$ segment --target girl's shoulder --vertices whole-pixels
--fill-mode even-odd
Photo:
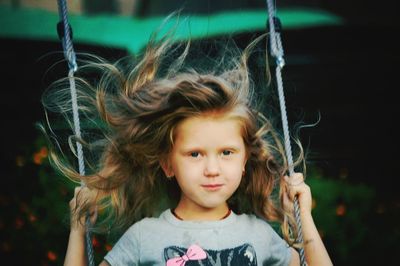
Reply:
[[[165,216],[164,211],[159,216],[153,217],[146,217],[132,224],[128,230],[134,230],[152,227],[158,227],[161,225],[166,223],[166,221],[164,217]]]
[[[247,223],[250,225],[265,226],[270,227],[270,224],[266,220],[259,217],[253,214],[238,214],[237,217],[237,221],[240,223]]]
[[[277,245],[288,247],[287,243],[283,240],[280,233],[279,224],[277,223],[272,223],[264,219],[252,214],[242,214],[238,216],[238,228],[246,228],[244,229],[249,237],[252,236],[257,239],[261,239],[261,240],[266,242],[268,246]]]
[[[279,227],[278,225],[270,222],[253,214],[240,214],[238,215],[237,216],[237,224],[241,227],[243,227],[255,229],[260,229],[259,233],[260,232],[264,232],[267,234],[273,234],[277,231],[275,227]]]

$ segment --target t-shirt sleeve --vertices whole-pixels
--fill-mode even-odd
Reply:
[[[292,251],[290,247],[285,240],[280,237],[273,229],[270,225],[267,225],[267,231],[270,236],[269,240],[270,239],[268,248],[271,252],[268,260],[267,261],[266,265],[281,266],[288,266],[291,260]]]
[[[104,258],[111,266],[134,266],[139,265],[140,243],[140,232],[139,227],[140,227],[139,223],[133,225],[128,229],[107,254]]]

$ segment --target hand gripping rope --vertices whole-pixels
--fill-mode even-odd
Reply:
[[[65,0],[58,0],[58,9],[59,13],[60,21],[57,25],[57,29],[58,35],[62,43],[64,54],[64,56],[67,61],[69,69],[68,77],[69,79],[71,95],[73,115],[74,133],[77,139],[81,139],[81,135],[79,115],[74,75],[77,69],[76,56],[73,48],[72,39],[72,30],[70,25],[69,25],[67,13],[67,5]],[[89,266],[94,266],[94,257],[93,248],[91,240],[91,235],[89,230],[86,230],[86,249],[88,262]],[[80,144],[78,140],[76,143],[77,150],[77,154],[79,166],[79,171],[80,175],[85,175],[85,168],[83,152],[81,142]],[[89,228],[90,224],[89,215],[86,219],[86,225],[87,229]],[[82,186],[86,185],[82,182]]]
[[[294,174],[293,160],[289,134],[288,121],[287,117],[285,100],[283,88],[282,76],[281,71],[285,64],[282,44],[280,36],[281,26],[280,21],[276,15],[276,11],[273,4],[272,5],[272,0],[267,0],[268,14],[268,21],[270,37],[270,44],[271,56],[275,58],[276,62],[276,78],[277,86],[279,97],[281,114],[282,124],[284,136],[284,141],[290,176]],[[294,209],[296,221],[299,230],[297,242],[299,243],[303,243],[302,231],[302,227],[300,217],[300,213],[299,204],[296,196],[294,203]],[[301,265],[307,265],[305,261],[304,249],[300,248],[299,250]]]

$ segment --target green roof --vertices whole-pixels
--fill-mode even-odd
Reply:
[[[69,20],[73,30],[74,42],[125,49],[132,53],[137,53],[147,42],[152,32],[159,28],[165,17],[158,17],[140,18],[112,15],[83,15],[69,14]],[[217,13],[208,16],[194,15],[180,15],[175,38],[180,39],[188,39],[209,38],[215,36],[265,30],[267,15],[266,10],[242,10]],[[12,8],[8,6],[0,5],[0,38],[14,38],[57,41],[56,25],[59,20],[58,13],[38,9],[26,8]],[[339,25],[344,22],[341,18],[328,12],[320,10],[299,8],[297,9],[280,9],[278,14],[283,26],[283,30],[288,29],[323,26],[328,25]],[[162,30],[166,30],[177,23],[174,17]]]

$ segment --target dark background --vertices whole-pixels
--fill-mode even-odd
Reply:
[[[371,215],[358,223],[370,234],[381,237],[364,239],[371,242],[362,245],[346,258],[335,259],[335,246],[328,241],[327,246],[336,265],[396,265],[395,253],[400,246],[391,239],[400,239],[399,218],[400,200],[398,194],[398,153],[397,114],[398,62],[400,58],[398,35],[400,24],[397,18],[395,1],[337,1],[277,1],[278,7],[300,6],[318,8],[329,11],[343,18],[345,25],[286,30],[283,25],[282,37],[287,63],[283,73],[289,117],[292,123],[299,120],[309,123],[316,121],[320,113],[320,122],[315,126],[302,131],[301,136],[310,151],[310,164],[318,169],[327,178],[355,186],[364,185],[373,189],[375,196],[369,207]],[[51,82],[65,75],[65,66],[58,65],[48,72],[49,66],[62,59],[61,54],[48,54],[54,52],[59,52],[61,48],[59,42],[50,42],[2,38],[0,42],[1,48],[0,54],[2,89],[0,111],[2,122],[0,160],[2,164],[2,179],[0,203],[3,217],[0,221],[1,235],[6,236],[9,217],[16,216],[21,205],[13,207],[17,199],[29,203],[36,194],[46,193],[37,180],[27,180],[28,174],[40,170],[33,164],[23,170],[17,166],[19,158],[25,158],[36,151],[39,133],[34,124],[44,118],[40,100],[41,93]],[[265,7],[264,1],[186,1],[186,12],[207,14],[226,9],[237,9],[249,7]],[[167,6],[161,1],[147,1],[139,5],[136,16],[165,15],[179,7],[183,1],[169,1]],[[107,47],[97,47],[76,43],[74,48],[78,51],[96,53],[111,59],[125,55],[125,51]],[[14,244],[11,248],[6,245],[7,236],[1,242],[1,255],[15,259],[16,265],[27,264],[26,260],[14,256],[22,253],[37,252],[32,248],[17,249],[22,243]],[[107,4],[93,6],[87,4],[87,12],[98,12],[107,10]],[[236,36],[238,42],[246,43],[259,32]],[[55,263],[41,259],[26,265],[45,265]],[[48,211],[43,209],[36,216],[45,216]],[[353,231],[344,232],[351,240]],[[62,239],[58,245],[65,246],[66,239]],[[59,223],[60,231],[65,230],[65,226]],[[69,202],[66,194],[64,202]]]

